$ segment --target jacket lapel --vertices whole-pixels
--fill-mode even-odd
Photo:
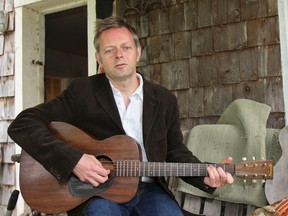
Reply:
[[[154,122],[159,111],[159,99],[157,98],[157,94],[158,93],[154,92],[154,88],[151,86],[143,78],[144,82],[144,86],[143,84],[144,92],[143,112],[143,140],[145,145],[147,140],[151,132],[152,127],[154,124]]]
[[[95,85],[95,95],[96,99],[101,105],[103,109],[108,115],[111,119],[120,129],[124,131],[119,114],[110,85],[108,80],[104,74],[103,77],[97,80],[96,84]]]

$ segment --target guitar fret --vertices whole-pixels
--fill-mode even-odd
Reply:
[[[151,168],[150,164],[152,163],[147,162],[148,172],[147,171],[147,176],[150,176],[151,172],[151,171],[150,167]]]

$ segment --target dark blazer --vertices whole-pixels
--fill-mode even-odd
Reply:
[[[8,130],[9,136],[29,154],[39,162],[52,174],[57,178],[59,182],[66,182],[71,174],[73,169],[82,156],[83,152],[71,147],[60,140],[55,139],[50,133],[44,125],[52,121],[63,121],[74,125],[88,132],[99,139],[104,139],[114,135],[125,134],[109,82],[104,74],[101,74],[75,80],[63,92],[61,96],[32,108],[27,109],[21,112],[11,124]],[[161,86],[152,83],[143,78],[144,99],[143,110],[143,134],[144,144],[147,155],[149,161],[158,162],[201,162],[187,148],[183,143],[182,134],[180,128],[178,107],[176,97],[168,90]],[[185,177],[185,181],[207,192],[212,192],[204,184],[203,177]],[[157,178],[158,182],[171,196],[164,178]]]

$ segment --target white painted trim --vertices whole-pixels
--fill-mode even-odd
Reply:
[[[288,26],[288,1],[286,0],[278,0],[278,7],[279,25],[280,39],[281,59],[282,72],[283,86],[284,107],[285,117],[285,125],[287,125],[288,123],[287,117],[288,111]]]
[[[95,56],[95,50],[93,41],[94,39],[95,24],[96,18],[96,0],[87,0],[88,18],[87,16],[88,39],[88,75],[92,75],[97,73],[97,64]]]
[[[23,54],[22,37],[23,33],[22,32],[22,8],[16,8],[15,11],[15,20],[19,20],[15,22],[15,33],[14,37],[15,37],[14,43],[15,47],[15,73],[14,77],[15,83],[15,96],[14,100],[15,114],[18,114],[22,109],[23,111],[23,93],[22,95],[23,84],[22,79],[23,81],[22,75],[23,77],[22,68],[23,63],[22,58]],[[22,215],[20,214],[24,212],[24,202],[23,198],[20,193],[17,201],[17,205],[15,206],[14,213],[17,215]],[[16,189],[20,191],[19,179],[20,167],[19,163],[16,163]],[[21,152],[21,149],[17,144],[15,148],[15,153],[17,154]]]
[[[73,8],[85,5],[87,4],[87,0],[40,0],[15,0],[14,6],[16,7],[14,8],[21,7],[27,7],[37,11],[38,12],[42,14],[47,14],[56,12]]]

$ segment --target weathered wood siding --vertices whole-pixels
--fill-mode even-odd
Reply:
[[[285,125],[280,58],[280,47],[278,21],[277,1],[271,0],[170,0],[162,1],[158,0],[158,4],[151,5],[150,10],[145,11],[138,8],[143,14],[135,13],[137,10],[130,10],[124,15],[140,34],[143,48],[143,55],[138,68],[147,78],[168,88],[177,96],[179,104],[183,130],[190,130],[194,125],[209,123],[215,123],[223,112],[232,101],[239,98],[245,98],[268,104],[272,108],[267,127],[281,128]],[[137,1],[127,1],[129,6],[137,8]]]
[[[11,161],[11,157],[15,152],[15,145],[8,137],[7,132],[7,128],[10,122],[14,117],[14,21],[13,0],[0,0],[0,10],[1,10],[8,15],[8,25],[7,29],[4,33],[0,34],[0,142],[1,150],[0,159],[1,163],[0,168],[0,215],[5,215],[8,202],[11,193],[15,188],[16,179],[15,170],[15,164]]]

